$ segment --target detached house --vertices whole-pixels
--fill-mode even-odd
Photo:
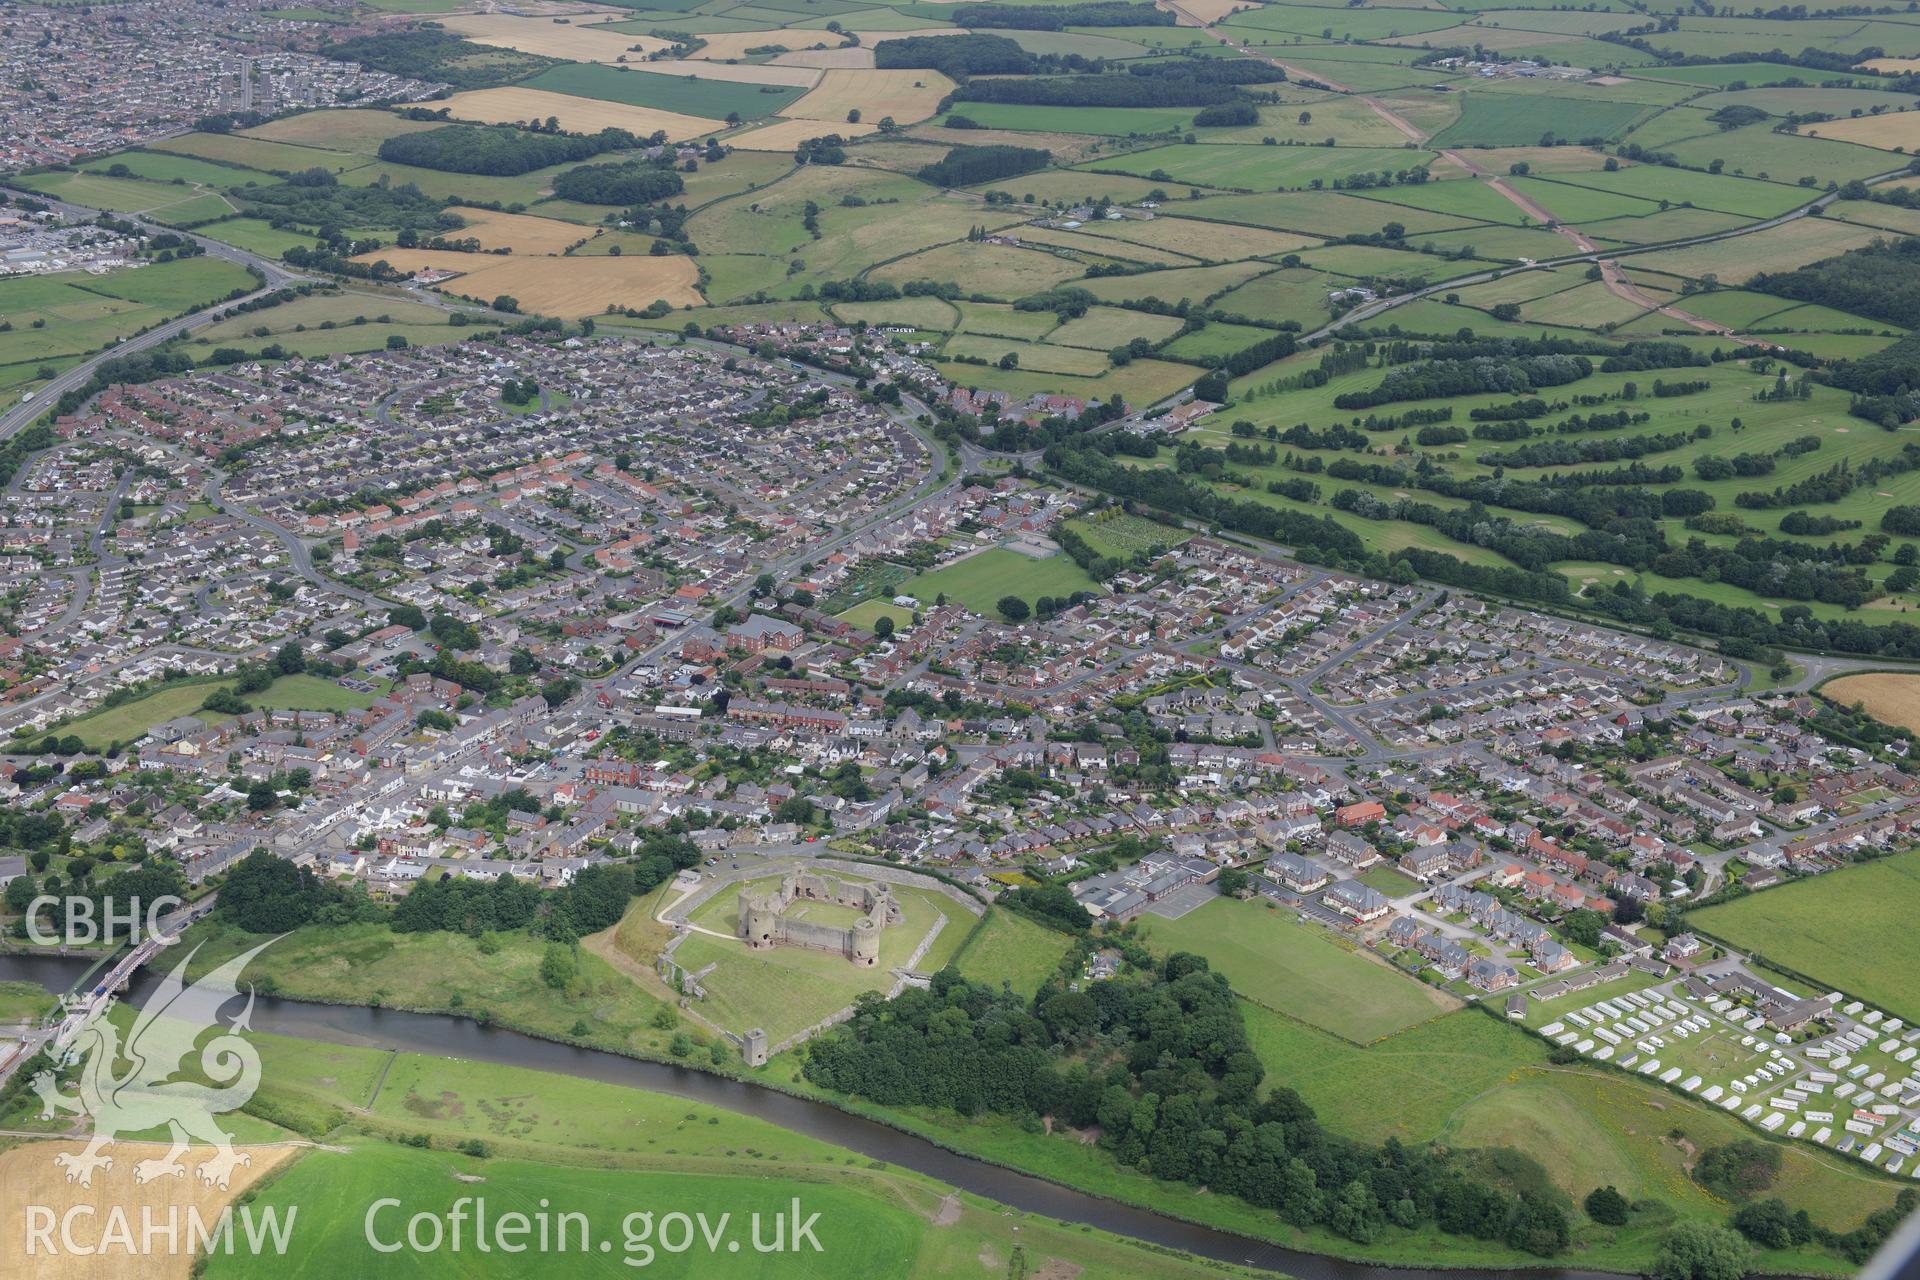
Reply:
[[[1316,864],[1299,856],[1283,852],[1276,855],[1267,862],[1265,872],[1268,877],[1294,893],[1303,894],[1313,892],[1328,884],[1331,876]]]
[[[1322,896],[1323,903],[1360,924],[1370,923],[1388,914],[1391,909],[1389,900],[1379,892],[1354,880],[1342,880],[1332,885]]]

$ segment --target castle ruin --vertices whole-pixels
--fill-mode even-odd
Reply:
[[[902,922],[905,917],[888,884],[847,880],[814,871],[794,870],[783,875],[777,890],[740,889],[736,919],[739,934],[752,950],[766,950],[780,945],[803,946],[841,954],[858,967],[878,967],[882,929]],[[793,903],[806,901],[828,902],[862,913],[850,926],[842,927],[797,918],[788,912]]]

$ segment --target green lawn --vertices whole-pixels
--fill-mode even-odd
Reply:
[[[1019,596],[1031,604],[1041,596],[1063,598],[1079,591],[1099,591],[1099,586],[1076,562],[1062,553],[1042,560],[1003,548],[992,548],[932,572],[913,577],[900,585],[896,592],[916,597],[924,607],[932,604],[941,596],[985,616],[996,616],[995,602],[1009,595]]]
[[[1186,951],[1200,954],[1251,1001],[1360,1044],[1378,1040],[1458,1007],[1452,998],[1333,938],[1322,925],[1299,922],[1292,912],[1270,908],[1266,902],[1218,898],[1174,921],[1149,914],[1139,918],[1151,946],[1159,952]]]
[[[1420,887],[1416,881],[1390,866],[1373,867],[1356,878],[1362,883],[1392,898],[1403,896],[1413,892]]]
[[[1688,924],[1753,954],[1910,1020],[1920,1019],[1920,951],[1912,943],[1912,923],[1920,902],[1920,851],[1912,851],[1767,890],[1689,914]]]
[[[985,921],[954,958],[954,964],[968,979],[993,984],[1007,982],[1016,993],[1030,998],[1058,967],[1073,941],[1068,937],[1013,912],[990,908]]]
[[[23,1022],[33,1022],[52,1009],[56,999],[37,983],[20,981],[16,982],[0,982],[0,1026],[9,1026]]]
[[[913,610],[898,607],[878,598],[857,605],[836,616],[857,627],[870,630],[882,616],[892,618],[897,630],[911,625]]]

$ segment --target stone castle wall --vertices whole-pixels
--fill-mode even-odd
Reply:
[[[751,949],[762,950],[781,945],[803,946],[841,954],[858,967],[877,967],[879,960],[881,931],[905,918],[889,884],[870,882],[848,882],[812,869],[795,869],[784,874],[777,891],[740,890],[736,915],[739,934]],[[787,909],[798,901],[824,901],[865,913],[848,928],[795,918]]]

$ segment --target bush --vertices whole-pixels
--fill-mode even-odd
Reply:
[[[1251,102],[1243,100],[1223,103],[1204,108],[1195,115],[1192,123],[1197,127],[1226,127],[1254,125],[1258,122],[1258,111]]]
[[[1728,1228],[1703,1222],[1689,1221],[1677,1225],[1663,1241],[1656,1257],[1654,1273],[1661,1280],[1744,1280],[1751,1260],[1751,1250],[1743,1238]]]
[[[1602,1225],[1621,1226],[1627,1224],[1630,1207],[1628,1200],[1612,1186],[1608,1185],[1594,1190],[1585,1197],[1584,1208],[1589,1218]]]
[[[1710,1148],[1703,1153],[1693,1169],[1693,1177],[1702,1186],[1725,1199],[1743,1201],[1773,1185],[1782,1163],[1782,1152],[1774,1145],[1753,1140],[1742,1139],[1722,1146]]]

